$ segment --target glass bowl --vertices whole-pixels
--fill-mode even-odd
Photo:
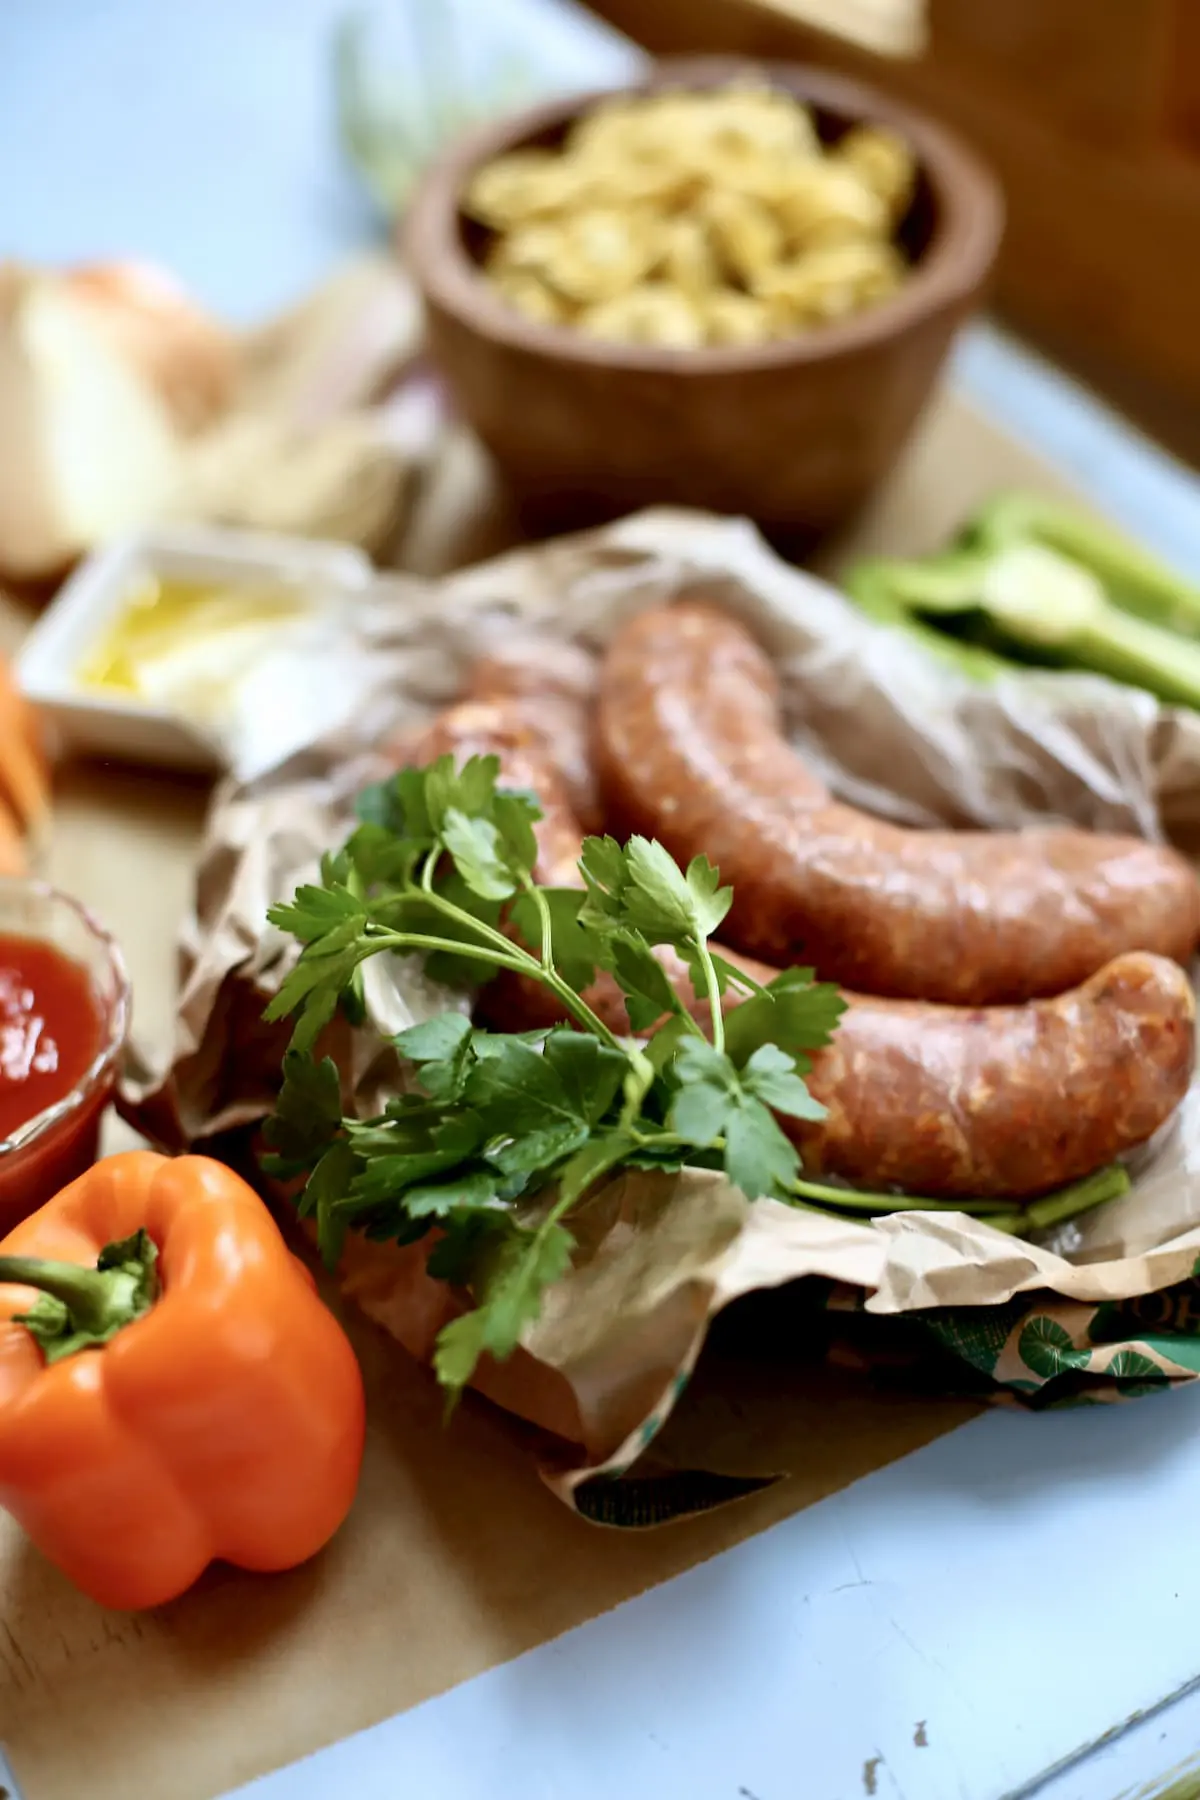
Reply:
[[[47,944],[86,971],[100,1023],[100,1039],[96,1054],[77,1084],[60,1100],[47,1107],[0,1142],[0,1235],[4,1234],[88,1168],[97,1158],[101,1118],[114,1090],[129,1023],[130,985],[124,961],[116,942],[78,902],[39,880],[3,877],[0,881],[0,936],[24,938]]]

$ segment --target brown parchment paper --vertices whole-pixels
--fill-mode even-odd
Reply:
[[[314,873],[320,853],[341,839],[353,794],[376,770],[376,747],[389,731],[422,722],[458,692],[468,664],[494,634],[566,638],[598,654],[616,626],[636,610],[702,592],[745,620],[771,650],[781,670],[788,735],[836,792],[875,812],[916,825],[1015,827],[1050,818],[1193,841],[1200,802],[1200,719],[1094,677],[1020,673],[982,689],[931,661],[919,646],[864,619],[834,587],[777,559],[747,522],[656,510],[596,532],[516,552],[437,582],[384,578],[360,600],[356,623],[370,675],[348,699],[345,727],[256,781],[222,790],[211,816],[199,877],[197,912],[185,929],[177,1035],[170,1063],[135,1074],[127,1093],[127,1116],[171,1149],[255,1122],[271,1105],[283,1039],[257,1021],[294,948],[262,924],[268,904]],[[598,1475],[624,1475],[654,1439],[686,1385],[713,1315],[742,1295],[811,1276],[865,1292],[867,1310],[892,1314],[943,1306],[995,1306],[1030,1291],[1104,1303],[1188,1279],[1200,1253],[1200,1089],[1143,1162],[1132,1197],[1079,1223],[1057,1249],[1016,1241],[965,1215],[907,1213],[863,1224],[744,1198],[715,1174],[627,1175],[596,1194],[578,1221],[580,1254],[510,1363],[483,1369],[477,1384],[491,1399],[565,1441],[546,1476],[568,1501]],[[435,988],[413,963],[370,964],[367,999],[375,1030],[343,1032],[335,1048],[351,1105],[372,1112],[397,1075],[381,1038],[464,997]],[[355,1245],[341,1274],[346,1293],[420,1358],[456,1302],[425,1275],[423,1249]]]
[[[674,1467],[752,1473],[789,1470],[786,1478],[731,1505],[653,1533],[589,1531],[535,1479],[530,1451],[540,1446],[517,1422],[468,1395],[448,1431],[430,1374],[350,1304],[343,1311],[365,1374],[369,1425],[362,1481],[350,1520],[324,1555],[295,1573],[263,1579],[220,1569],[172,1607],[134,1619],[101,1613],[37,1556],[0,1514],[0,1735],[27,1800],[205,1800],[431,1696],[587,1620],[904,1455],[973,1416],[980,1402],[949,1395],[901,1367],[893,1377],[877,1352],[901,1327],[895,1318],[859,1321],[871,1331],[870,1358],[814,1356],[810,1336],[820,1323],[785,1291],[728,1309],[716,1321],[691,1384],[652,1448]],[[207,799],[204,789],[149,772],[78,768],[60,772],[49,873],[103,917],[123,943],[135,986],[135,1030],[166,1068],[176,1024],[177,930],[193,892]],[[946,392],[847,550],[916,555],[936,546],[986,494],[1005,484],[1066,493],[1061,477]],[[456,432],[418,498],[402,555],[407,566],[439,574],[513,542],[515,526],[493,494],[477,447]],[[5,645],[15,644],[29,620],[18,608],[0,606]],[[106,1148],[124,1146],[133,1134],[118,1120],[106,1132]],[[754,1321],[752,1342],[728,1341],[739,1320]]]

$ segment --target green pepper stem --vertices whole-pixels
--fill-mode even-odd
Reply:
[[[80,1325],[99,1325],[106,1320],[115,1277],[72,1264],[31,1257],[8,1256],[0,1258],[0,1283],[32,1287],[62,1302],[71,1312]]]
[[[140,1230],[130,1238],[104,1247],[93,1269],[62,1261],[15,1255],[0,1256],[0,1283],[36,1288],[40,1297],[29,1313],[12,1315],[14,1322],[24,1324],[42,1349],[48,1364],[84,1348],[98,1347],[150,1309],[157,1297],[156,1247],[146,1230]]]

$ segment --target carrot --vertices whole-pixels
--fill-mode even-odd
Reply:
[[[19,823],[9,806],[0,799],[0,876],[21,876],[29,873],[24,836]]]
[[[8,664],[0,658],[0,786],[18,817],[28,829],[44,823],[49,810],[49,783],[39,721],[35,711],[16,687]]]

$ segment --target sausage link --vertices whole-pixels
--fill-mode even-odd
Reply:
[[[1195,1001],[1187,976],[1175,962],[1136,951],[1116,958],[1080,986],[1059,996],[1013,1006],[972,1009],[853,996],[831,1043],[814,1057],[807,1083],[829,1117],[813,1127],[781,1119],[801,1148],[805,1170],[876,1189],[892,1187],[932,1197],[1030,1198],[1082,1178],[1151,1138],[1180,1104],[1190,1084],[1195,1056]]]
[[[813,1126],[781,1121],[796,1136],[807,1171],[877,1191],[893,1187],[932,1198],[1031,1198],[1086,1175],[1153,1136],[1184,1097],[1194,1062],[1195,1005],[1188,979],[1174,961],[1131,953],[1112,962],[1072,992],[1026,1004],[976,1009],[846,994],[848,1006],[831,1044],[814,1055],[808,1085],[830,1116]],[[444,712],[426,734],[422,754],[497,754],[505,782],[537,791],[542,804],[537,879],[547,885],[578,886],[579,830],[547,746],[502,704],[466,703]],[[528,1030],[565,1022],[558,1004],[539,983],[503,972],[483,989],[476,1004],[479,1018],[503,1030]],[[629,1030],[622,994],[611,977],[602,973],[584,996],[611,1030]],[[696,999],[682,958],[664,947],[658,952],[674,988],[694,1015],[707,1024],[708,1008]],[[723,948],[721,953],[764,984],[776,971]],[[732,990],[724,997],[727,1011],[740,997]]]
[[[542,740],[550,752],[573,811],[583,830],[589,833],[603,829],[590,737],[598,672],[594,659],[580,647],[571,643],[518,640],[510,645],[497,645],[475,662],[468,676],[466,698],[503,703]]]
[[[1194,1064],[1195,1002],[1186,974],[1168,959],[1135,952],[1115,959],[1080,987],[1061,996],[1004,1007],[973,1009],[845,994],[848,1007],[830,1044],[813,1055],[807,1085],[829,1114],[816,1125],[779,1118],[801,1150],[805,1172],[875,1191],[898,1190],[937,1199],[1002,1198],[1028,1200],[1082,1178],[1150,1139],[1170,1117],[1187,1092]],[[479,1016],[502,1030],[531,1030],[565,1022],[556,1000],[538,983],[503,972],[480,993]],[[612,979],[602,975],[585,997],[612,1031],[628,1032],[622,996]],[[695,1000],[685,965],[672,952],[659,950],[673,986],[693,1014],[706,1024],[709,1008]],[[737,958],[758,981],[766,983],[776,971]],[[742,998],[731,990],[723,999],[726,1012]]]
[[[539,851],[533,875],[540,886],[579,886],[578,860],[583,836],[555,758],[541,733],[529,723],[521,708],[508,700],[466,700],[441,712],[419,736],[403,745],[406,760],[418,766],[450,752],[460,764],[472,756],[496,755],[501,763],[501,782],[508,787],[527,789],[537,795],[543,815],[534,828]]]
[[[597,752],[602,788],[616,827],[657,837],[681,863],[704,852],[736,891],[727,931],[738,947],[775,963],[811,962],[821,976],[876,995],[967,1005],[1013,1002],[1065,992],[1125,951],[1145,949],[1186,963],[1200,937],[1200,884],[1178,854],[1134,839],[1060,828],[998,833],[905,830],[834,802],[782,736],[777,682],[766,656],[742,626],[712,605],[687,603],[642,613],[619,631],[603,664],[597,717]]]

